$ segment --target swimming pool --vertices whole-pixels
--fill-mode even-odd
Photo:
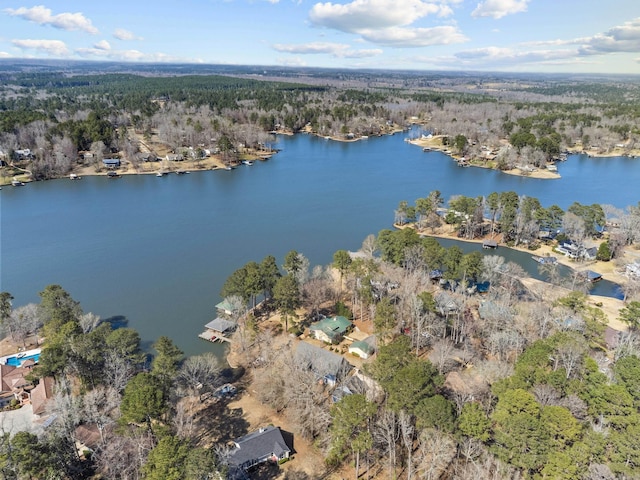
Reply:
[[[40,355],[40,353],[36,353],[38,354],[27,355],[19,357],[20,356],[15,356],[7,357],[6,360],[6,365],[16,366],[17,367],[21,365],[25,361],[31,359],[36,363],[38,362]]]

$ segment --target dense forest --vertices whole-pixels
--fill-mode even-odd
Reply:
[[[507,169],[517,164],[542,165],[570,148],[599,155],[617,150],[631,153],[640,147],[637,120],[640,115],[638,84],[632,79],[611,77],[582,79],[540,76],[524,79],[516,76],[420,74],[413,72],[336,72],[329,70],[285,70],[218,69],[217,74],[196,69],[178,73],[167,67],[166,71],[115,73],[108,68],[38,69],[18,65],[0,70],[0,147],[4,161],[29,171],[35,180],[65,175],[84,162],[82,153],[91,152],[96,163],[104,156],[118,156],[136,166],[141,140],[130,131],[140,132],[146,140],[156,133],[158,141],[177,154],[188,147],[222,151],[234,150],[241,145],[256,148],[269,141],[269,131],[306,131],[336,138],[351,138],[388,133],[390,128],[418,122],[431,132],[455,139],[460,154],[470,157],[482,156],[482,147],[502,151],[498,167]],[[506,141],[515,148],[503,150]]]

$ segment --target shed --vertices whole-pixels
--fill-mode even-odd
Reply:
[[[218,311],[228,316],[231,316],[234,312],[234,308],[232,304],[226,299],[224,299],[224,300],[220,302],[215,306]]]
[[[375,353],[375,347],[376,341],[375,336],[370,336],[362,340],[354,342],[348,347],[348,352],[356,355],[361,358],[366,359]]]

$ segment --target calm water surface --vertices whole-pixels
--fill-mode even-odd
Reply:
[[[34,183],[21,188],[4,187],[0,194],[0,290],[14,294],[14,306],[40,301],[37,293],[50,283],[60,283],[88,311],[107,317],[123,316],[148,344],[163,334],[169,336],[189,355],[220,348],[196,337],[205,323],[215,316],[214,305],[221,300],[219,292],[227,276],[250,260],[259,261],[272,253],[281,265],[285,253],[295,248],[307,256],[313,265],[330,263],[333,253],[339,249],[357,250],[367,235],[391,226],[394,209],[402,199],[412,202],[438,188],[445,198],[457,193],[472,196],[507,190],[538,197],[545,207],[555,203],[564,209],[575,200],[585,204],[608,203],[621,207],[639,202],[640,160],[624,158],[598,159],[574,156],[559,166],[561,180],[535,180],[477,168],[460,168],[445,155],[435,152],[426,153],[403,141],[412,132],[351,143],[333,142],[306,135],[278,138],[278,147],[283,150],[268,161],[240,167],[232,171],[210,171],[157,178],[153,175],[127,176],[112,181],[102,177],[86,177],[79,181],[60,180]],[[537,271],[530,256],[523,253],[533,272]],[[496,252],[506,256],[506,248]]]

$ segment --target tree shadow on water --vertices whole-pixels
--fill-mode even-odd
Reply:
[[[115,315],[110,317],[109,317],[102,320],[102,323],[109,323],[114,330],[120,328],[127,328],[129,321],[124,315]]]

